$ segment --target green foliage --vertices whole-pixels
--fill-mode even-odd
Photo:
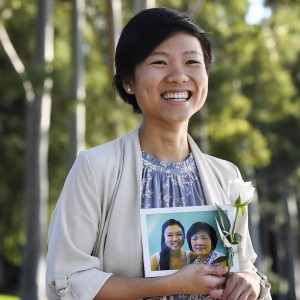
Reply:
[[[20,298],[15,296],[5,295],[0,295],[0,300],[19,300]]]

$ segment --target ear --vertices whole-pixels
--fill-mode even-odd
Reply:
[[[132,81],[131,79],[126,78],[122,80],[122,83],[123,87],[128,94],[134,94],[134,91]]]

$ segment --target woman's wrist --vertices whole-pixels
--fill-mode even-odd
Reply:
[[[149,297],[162,296],[166,296],[172,294],[174,289],[174,280],[172,285],[172,280],[171,276],[167,276],[152,278],[131,278],[115,276],[111,276],[103,286],[94,299],[97,300],[105,299],[107,300],[112,299],[127,300],[144,298]]]

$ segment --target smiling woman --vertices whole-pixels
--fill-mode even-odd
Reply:
[[[173,274],[154,278],[144,278],[140,215],[141,209],[208,205],[229,203],[227,198],[229,182],[241,177],[239,170],[231,163],[202,153],[188,133],[189,118],[201,109],[206,100],[208,89],[208,75],[212,61],[212,49],[204,31],[185,14],[166,8],[154,8],[140,12],[127,23],[120,36],[116,50],[114,85],[121,98],[132,106],[134,111],[142,114],[141,125],[132,132],[108,143],[81,152],[71,169],[51,219],[48,236],[47,279],[49,299],[107,299],[208,299],[212,298],[257,299],[270,299],[267,283],[260,279],[253,264],[256,257],[248,231],[247,212],[238,221],[238,228],[244,238],[239,253],[241,271],[234,276],[226,277],[227,267],[188,263],[187,253],[180,250],[183,244],[184,230],[178,223],[166,224],[162,231],[162,247],[158,258],[152,259],[157,268],[181,268]]]
[[[190,263],[190,256],[188,251],[183,251],[182,246],[184,245],[185,235],[185,231],[183,225],[178,221],[173,219],[169,219],[162,225],[161,240],[161,251],[154,254],[151,258],[151,271],[162,270],[176,270],[181,268]]]
[[[136,66],[133,77],[128,77],[123,82],[123,88],[130,87],[130,94],[134,94],[138,105],[143,114],[143,125],[140,132],[141,141],[146,151],[157,157],[157,155],[150,145],[146,144],[148,132],[143,132],[151,128],[159,128],[163,130],[171,124],[178,124],[187,128],[190,117],[202,107],[206,100],[208,84],[208,76],[206,70],[202,49],[198,39],[195,37],[185,33],[176,33],[157,46],[151,54]],[[179,161],[188,156],[188,147],[183,155],[183,157],[175,158],[175,161]]]
[[[216,251],[216,248],[218,239],[215,230],[212,226],[207,223],[199,222],[195,222],[197,223],[192,224],[187,233],[187,239],[190,250],[198,255],[194,262],[194,263],[199,264],[201,263],[209,265],[213,265],[214,260],[224,255]]]

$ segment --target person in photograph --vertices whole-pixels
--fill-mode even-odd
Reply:
[[[197,222],[192,224],[190,228],[188,229],[187,234],[187,239],[190,250],[197,255],[197,256],[193,263],[200,264],[213,265],[215,259],[224,255],[216,250],[218,239],[215,229],[207,223],[203,222]]]
[[[222,266],[211,266],[203,264],[188,264],[172,274],[155,278],[144,278],[142,237],[140,219],[140,209],[209,205],[229,203],[229,182],[241,177],[237,167],[231,163],[202,153],[197,144],[188,133],[189,120],[205,103],[208,91],[208,77],[213,57],[211,44],[205,32],[185,14],[168,8],[153,8],[141,11],[129,20],[122,31],[116,48],[114,85],[121,98],[132,106],[134,111],[141,114],[141,124],[133,131],[112,141],[80,152],[69,173],[51,218],[48,237],[47,276],[47,294],[49,300],[92,299],[98,300],[153,299],[189,299],[196,294],[208,294],[215,298],[242,300],[270,299],[270,286],[266,279],[259,275],[254,265],[256,254],[252,246],[248,228],[248,211],[237,222],[237,231],[244,237],[238,251],[240,271],[225,277],[229,268]]]
[[[160,252],[157,252],[151,256],[151,271],[164,270],[177,270],[190,263],[190,252],[182,250],[185,240],[185,230],[182,224],[178,221],[174,219],[169,219],[162,225],[161,232],[161,248]]]

